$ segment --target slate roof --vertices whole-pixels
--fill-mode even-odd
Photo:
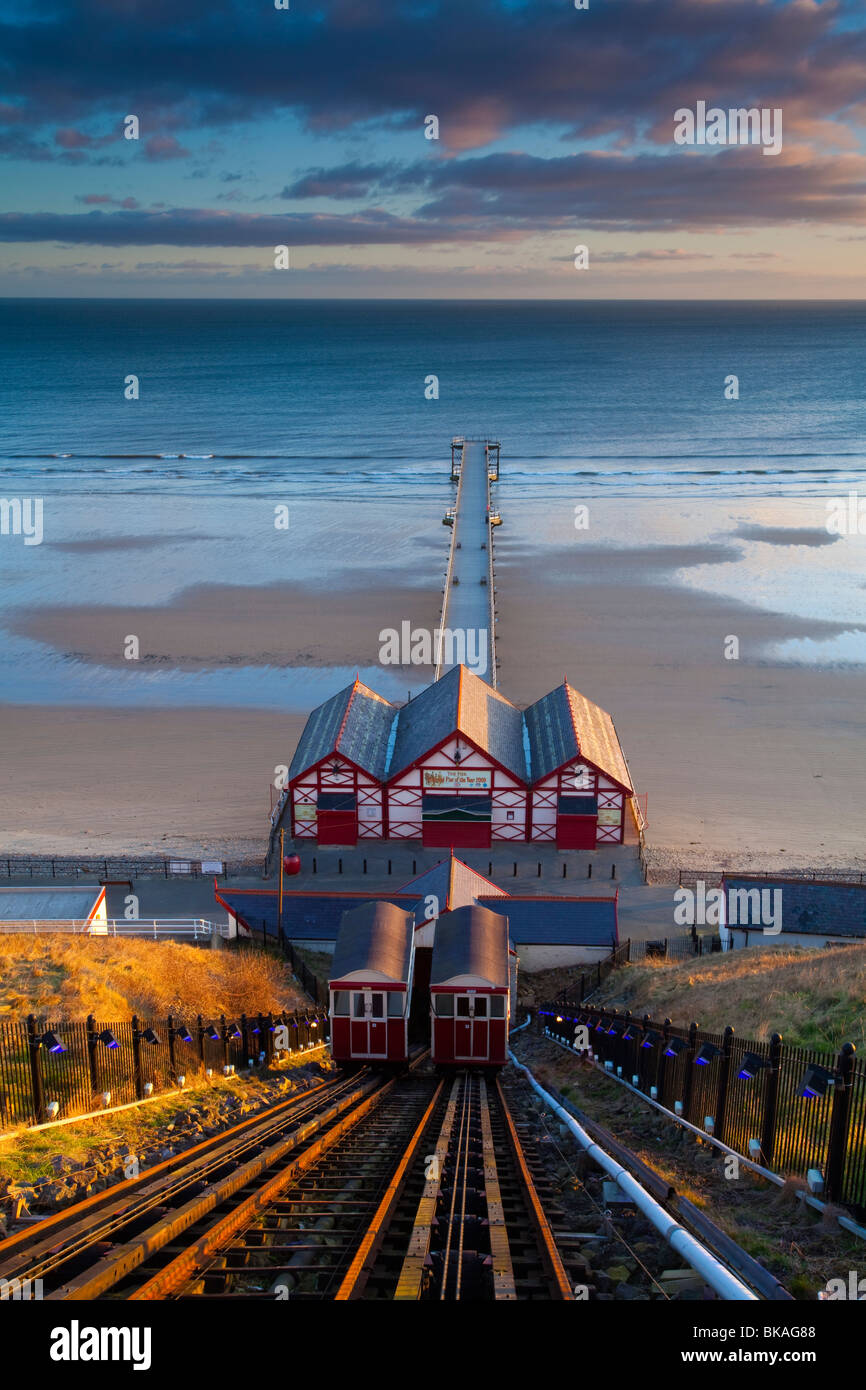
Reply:
[[[611,716],[572,687],[567,682],[528,707],[524,715],[529,738],[532,782],[540,781],[575,757],[584,757],[606,775],[629,790],[633,790],[625,760]]]
[[[330,754],[339,751],[380,781],[384,778],[391,725],[398,712],[396,707],[373,691],[357,678],[353,683],[314,710],[307,721],[295,752],[289,771],[290,781]]]
[[[424,899],[430,892],[439,897],[442,916],[436,928],[476,903],[507,920],[509,938],[516,946],[537,944],[611,947],[618,940],[616,898],[513,897],[494,886],[456,859],[444,862],[393,893],[284,893],[283,930],[287,939],[331,942],[337,940],[344,915],[364,905],[387,902],[413,915],[417,927],[423,924]],[[264,925],[266,936],[278,936],[278,893],[269,891],[220,888],[216,897],[247,926],[254,936],[260,936]],[[455,883],[448,889],[448,877],[453,871]]]
[[[86,921],[102,890],[99,885],[57,888],[0,888],[0,921]]]
[[[350,893],[342,894],[285,892],[283,908],[283,932],[288,939],[332,942],[337,939],[342,918],[346,911],[372,901],[389,901],[408,911],[413,911],[417,902],[417,894]],[[261,936],[263,924],[266,935],[276,937],[278,933],[278,893],[252,890],[231,890],[220,888],[216,896],[254,935]]]
[[[732,890],[781,890],[782,932],[866,938],[866,885],[862,886],[767,877],[724,877],[726,896]],[[736,923],[737,927],[760,932],[760,924]]]
[[[520,779],[527,780],[521,711],[486,682],[463,666],[456,666],[399,710],[396,738],[387,776],[391,779],[457,730]]]
[[[525,783],[536,783],[575,757],[583,757],[629,791],[634,790],[611,716],[566,683],[528,707],[524,712],[465,666],[456,666],[400,709],[357,680],[311,712],[288,771],[291,781],[330,754],[339,751],[380,781],[391,779],[457,731]]]
[[[414,931],[414,915],[385,900],[370,901],[345,911],[342,916],[330,976],[331,981],[338,981],[355,972],[377,972],[393,982],[407,982]]]
[[[430,981],[431,985],[442,985],[459,976],[470,975],[486,980],[493,987],[509,987],[508,921],[504,916],[483,906],[474,905],[458,908],[441,918],[437,923],[433,948]]]
[[[516,947],[535,945],[563,945],[613,948],[618,942],[616,898],[592,899],[573,899],[554,897],[510,898],[505,902],[495,898],[480,896],[478,902],[507,916],[509,937]]]

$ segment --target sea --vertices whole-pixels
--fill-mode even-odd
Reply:
[[[830,546],[817,543],[830,505],[866,491],[866,302],[523,302],[6,299],[0,302],[0,498],[41,498],[45,517],[43,544],[24,546],[20,536],[0,535],[0,615],[45,604],[169,604],[193,584],[308,583],[328,601],[344,585],[410,572],[414,584],[437,583],[452,436],[501,440],[503,543],[515,554],[542,554],[574,541],[576,507],[590,507],[594,546],[709,546],[739,530],[737,564],[682,567],[670,580],[794,614],[849,624],[833,650],[793,649],[778,659],[866,664],[866,535],[848,534]],[[83,703],[282,704],[287,699],[285,671],[149,672],[106,671],[7,632],[0,700]],[[294,672],[291,697],[302,705],[343,673]],[[762,540],[761,531],[797,530],[812,540],[789,544]],[[289,513],[289,545],[271,534],[277,505]]]

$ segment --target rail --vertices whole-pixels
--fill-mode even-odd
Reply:
[[[203,939],[210,939],[214,934],[227,939],[231,931],[227,924],[198,919],[167,918],[163,919],[109,919],[105,921],[81,919],[63,919],[52,921],[41,919],[14,919],[0,922],[0,934],[49,935],[55,933],[99,937],[135,937],[146,936],[156,940],[161,937]]]
[[[866,1070],[852,1043],[845,1043],[837,1053],[787,1046],[777,1032],[768,1041],[738,1037],[730,1025],[717,1032],[673,1025],[669,1018],[659,1021],[610,1008],[559,1001],[538,1008],[539,1021],[554,1039],[591,1055],[619,1080],[628,1081],[642,1095],[713,1137],[747,1160],[758,1155],[766,1168],[808,1180],[811,1173],[820,1173],[822,1190],[828,1200],[861,1209],[866,1207],[866,1153],[862,1147],[866,1127]]]
[[[218,876],[224,878],[261,876],[264,861],[260,858],[233,860],[191,858],[186,856],[139,858],[115,856],[8,856],[0,856],[0,879],[31,879],[61,878],[85,876],[102,880],[125,880],[138,877],[193,878]]]
[[[496,625],[495,606],[495,592],[493,542],[494,529],[489,504],[489,475],[487,486],[488,494],[488,519],[487,523],[488,541],[488,584],[489,606],[489,639],[490,661],[490,684],[497,689]],[[485,468],[487,467],[485,454]]]
[[[455,554],[458,542],[460,500],[463,481],[463,462],[465,454],[465,441],[461,441],[461,460],[457,484],[457,490],[454,510],[454,521],[451,530],[448,559],[446,568],[439,630],[443,634],[447,627],[447,612],[450,598]],[[440,638],[437,651],[434,680],[438,681],[442,673],[443,655],[442,639]]]

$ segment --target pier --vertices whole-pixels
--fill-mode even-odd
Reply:
[[[451,480],[457,484],[457,498],[443,520],[452,527],[452,533],[439,628],[452,636],[443,640],[437,653],[435,680],[461,661],[496,687],[497,681],[493,530],[500,522],[499,514],[491,509],[491,483],[499,480],[500,442],[487,439],[466,439],[459,437],[451,441]]]

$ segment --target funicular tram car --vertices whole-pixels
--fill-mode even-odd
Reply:
[[[408,1026],[414,962],[414,916],[389,902],[369,902],[343,913],[329,979],[331,1048],[333,1059],[346,1067],[369,1063],[405,1064],[408,1058]]]
[[[447,1068],[473,1066],[497,1068],[506,1063],[510,1012],[511,958],[507,918],[477,904],[461,907],[443,915],[437,922],[433,948],[430,980],[432,1057],[435,1066]]]

